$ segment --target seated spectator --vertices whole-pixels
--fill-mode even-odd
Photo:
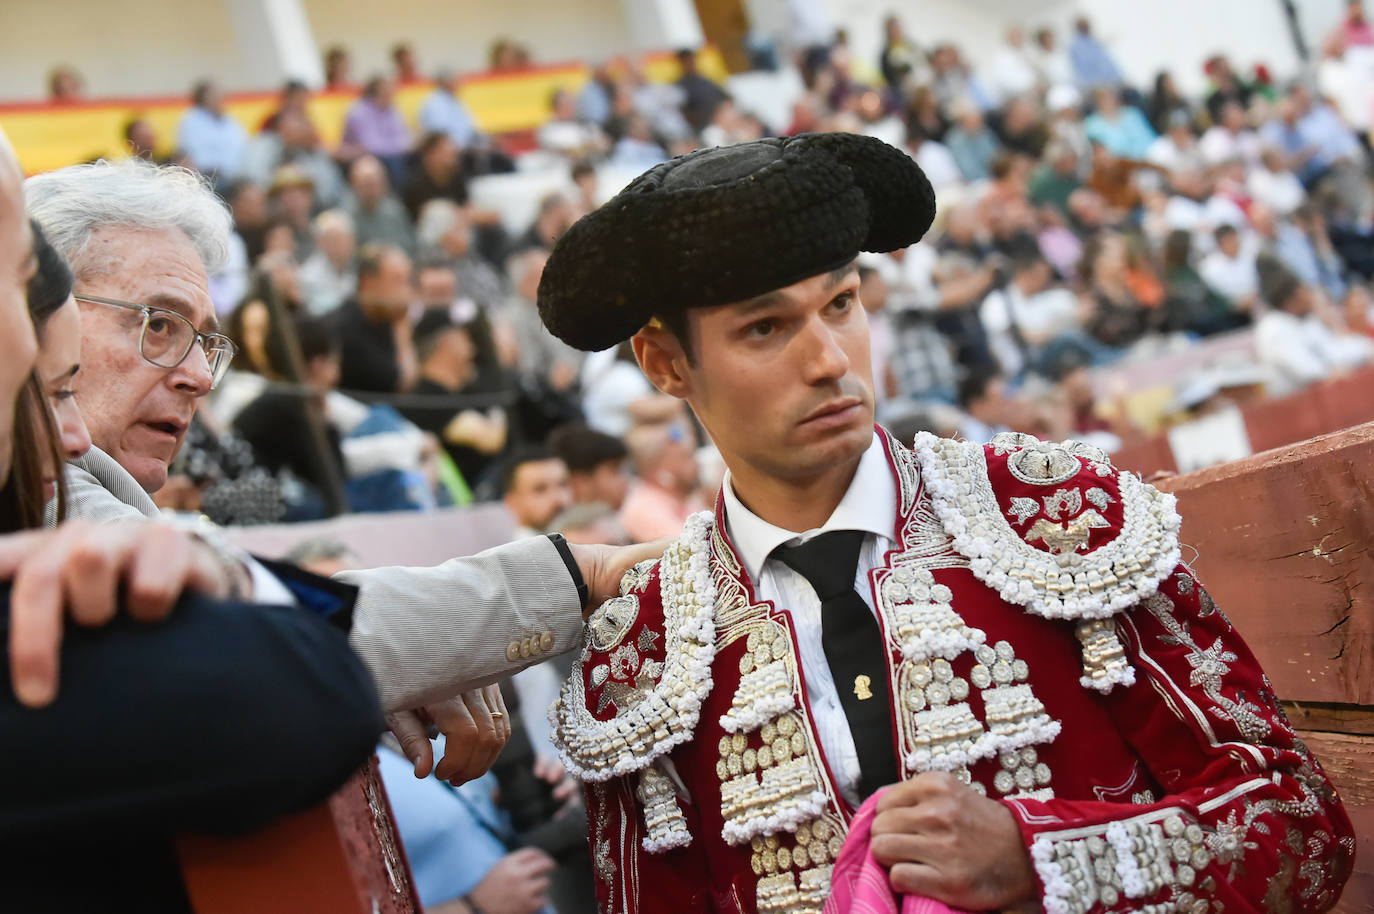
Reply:
[[[993,57],[990,80],[991,87],[997,98],[1005,103],[1035,90],[1041,83],[1029,51],[1025,45],[1025,31],[1018,24],[1007,29],[1004,42]]]
[[[1072,293],[1063,288],[1049,288],[1052,277],[1050,264],[1037,256],[1027,256],[1013,262],[1006,285],[989,293],[981,305],[980,316],[988,336],[988,344],[1000,364],[1003,377],[1015,378],[1036,367],[1041,356],[1050,342],[1077,329],[1077,303]]]
[[[1268,373],[1270,395],[1283,395],[1308,384],[1342,373],[1374,358],[1374,345],[1368,337],[1335,334],[1316,312],[1316,298],[1312,289],[1301,282],[1293,274],[1279,268],[1267,284],[1263,294],[1270,307],[1259,320],[1256,327],[1256,350],[1261,366]]]
[[[575,163],[571,171],[571,177],[577,189],[577,193],[572,205],[579,218],[593,211],[599,207],[601,202],[598,193],[598,180],[595,166],[587,161]]]
[[[576,109],[579,119],[585,122],[598,125],[605,130],[612,120],[612,102],[617,90],[616,81],[612,75],[608,64],[602,63],[593,68],[591,77],[576,96]]]
[[[411,134],[403,116],[394,103],[396,83],[388,77],[376,76],[369,80],[360,96],[349,109],[345,121],[339,154],[342,159],[350,161],[365,153],[375,156],[385,168],[393,186],[403,186],[406,172],[406,156],[411,146]]]
[[[1188,113],[1175,110],[1160,135],[1150,144],[1145,157],[1146,161],[1168,172],[1172,172],[1186,168],[1195,169],[1203,168],[1206,164],[1195,134],[1192,120]]]
[[[486,410],[454,407],[453,398],[473,394],[476,377],[476,348],[468,327],[454,323],[446,312],[432,309],[415,326],[415,343],[420,364],[420,378],[413,390],[413,394],[434,396],[437,405],[422,405],[417,401],[401,410],[404,415],[422,429],[436,435],[469,489],[476,489],[507,444],[508,420],[504,410],[496,406]]]
[[[158,157],[156,150],[158,142],[157,134],[149,121],[143,117],[134,117],[127,122],[124,128],[123,135],[128,153],[132,156],[159,164],[164,164],[163,160]]]
[[[480,131],[468,108],[458,96],[460,82],[456,70],[445,68],[436,73],[434,90],[428,95],[419,112],[418,121],[421,130],[427,133],[444,133],[460,149],[481,145],[487,140]]]
[[[683,423],[662,423],[654,425],[642,425],[630,430],[626,442],[637,478],[631,485],[620,513],[620,520],[632,540],[642,542],[669,536],[684,523],[689,516],[702,507],[696,496],[699,471],[695,460],[694,449]]]
[[[570,424],[553,431],[548,442],[549,450],[563,460],[568,469],[573,505],[581,505],[597,503],[606,505],[613,511],[619,511],[623,505],[629,488],[628,449],[620,439],[579,424]]]
[[[343,210],[327,210],[314,219],[315,252],[300,266],[299,278],[306,307],[311,314],[320,315],[331,312],[356,291],[357,273],[354,258],[357,246],[351,217]]]
[[[1083,129],[1091,141],[1103,144],[1114,156],[1135,161],[1144,161],[1156,136],[1154,131],[1138,108],[1122,104],[1117,88],[1102,87],[1093,92],[1094,110],[1083,122]]]
[[[308,111],[310,96],[309,86],[297,79],[288,79],[280,92],[278,107],[262,121],[259,127],[259,133],[277,131],[281,116],[288,112],[304,115],[308,119]]]
[[[423,81],[413,48],[409,42],[399,42],[391,49],[391,58],[395,69],[394,78],[399,86],[412,85]]]
[[[1206,110],[1212,123],[1221,123],[1223,119],[1223,109],[1227,103],[1237,103],[1244,110],[1249,110],[1253,90],[1237,77],[1228,59],[1222,55],[1217,55],[1207,61],[1203,67],[1212,81],[1213,91],[1206,97]]]
[[[1321,208],[1305,202],[1294,211],[1290,222],[1280,222],[1273,250],[1280,260],[1306,284],[1320,288],[1333,300],[1340,300],[1344,296],[1346,288],[1345,267],[1333,246]]]
[[[1226,300],[1233,311],[1242,314],[1253,313],[1259,290],[1259,277],[1256,265],[1258,246],[1254,238],[1248,235],[1244,239],[1233,225],[1223,225],[1215,231],[1216,249],[1202,259],[1198,272],[1209,288]]]
[[[727,96],[717,106],[708,125],[701,130],[702,146],[727,146],[758,139],[761,135],[757,122],[746,113],[740,110],[733,98]],[[862,126],[857,117],[845,111],[852,121],[844,129],[854,132],[859,132]]]
[[[1192,105],[1179,91],[1171,73],[1162,70],[1157,74],[1152,92],[1149,98],[1147,112],[1149,122],[1155,131],[1161,136],[1174,129],[1176,125],[1185,124],[1191,127],[1197,121]]]
[[[238,176],[247,140],[245,131],[238,121],[224,110],[223,97],[218,85],[210,80],[202,80],[192,89],[191,106],[182,117],[178,127],[177,147],[187,158],[192,167],[208,176],[220,187],[226,186]]]
[[[995,435],[1013,430],[1012,423],[1016,421],[1021,407],[1017,401],[1008,396],[1006,381],[997,372],[984,369],[970,372],[959,384],[958,405],[964,414],[957,433],[967,441],[988,443]]]
[[[544,852],[532,847],[509,849],[516,836],[507,819],[492,800],[497,781],[489,774],[455,789],[431,776],[417,781],[405,757],[384,743],[378,754],[381,775],[418,893],[426,911],[466,914],[473,912],[502,912],[506,914],[548,914],[550,875],[557,863]]]
[[[621,168],[644,171],[667,160],[667,155],[664,149],[654,138],[649,120],[640,115],[632,114],[626,121],[625,132],[615,144],[610,155],[609,164]]]
[[[421,208],[430,200],[441,198],[462,205],[468,201],[467,179],[461,167],[459,150],[447,133],[431,132],[422,137],[415,153],[415,161],[402,194],[402,199],[412,219],[417,219]]]
[[[568,229],[574,220],[574,210],[566,196],[556,190],[546,195],[540,202],[535,220],[527,230],[510,244],[510,256],[531,249],[539,249],[546,253],[551,251],[559,236]]]
[[[1078,85],[1085,90],[1095,90],[1104,87],[1118,89],[1124,82],[1120,69],[1105,46],[1093,35],[1090,21],[1081,15],[1075,20],[1074,33],[1068,52]]]
[[[604,154],[610,143],[599,126],[579,120],[575,98],[568,90],[556,89],[550,100],[551,114],[550,120],[537,129],[536,138],[540,148],[572,159]]]
[[[474,228],[467,209],[445,199],[431,200],[421,210],[417,226],[417,242],[424,257],[446,261],[457,277],[459,293],[470,299],[488,315],[495,314],[505,303],[505,281],[501,274],[474,246]]]
[[[1368,287],[1362,284],[1351,284],[1341,304],[1341,310],[1345,324],[1350,333],[1374,340],[1374,298],[1370,294]]]
[[[1215,248],[1215,230],[1223,225],[1244,226],[1248,221],[1242,209],[1231,200],[1213,192],[1213,185],[1202,170],[1186,167],[1171,173],[1170,180],[1171,194],[1162,212],[1162,227],[1165,232],[1180,229],[1193,233],[1194,250],[1202,254],[1210,253]]]
[[[678,414],[677,400],[658,393],[641,371],[630,346],[623,344],[613,349],[585,355],[580,380],[583,412],[588,425],[595,431],[622,438],[635,423],[663,421]]]
[[[53,104],[68,104],[84,100],[84,81],[78,70],[69,65],[63,64],[53,68],[50,72],[48,78],[49,94],[49,102]]]
[[[522,377],[538,384],[547,384],[557,391],[567,391],[575,384],[584,356],[551,334],[540,320],[537,307],[538,288],[547,258],[545,251],[539,248],[527,248],[524,252],[514,255],[510,263],[511,291],[505,306],[496,316],[496,324],[513,337],[517,351],[517,367]]]
[[[275,172],[269,191],[269,202],[274,219],[290,228],[292,247],[297,262],[304,262],[314,252],[315,240],[311,222],[315,208],[314,184],[308,174],[295,165],[284,165]]]
[[[982,111],[972,102],[965,100],[954,107],[955,124],[945,135],[944,141],[965,179],[969,181],[978,181],[988,179],[992,163],[1001,152],[996,136],[984,122]]]
[[[344,186],[337,164],[324,148],[313,126],[303,112],[288,109],[277,112],[274,130],[261,132],[248,143],[242,165],[243,177],[265,187],[269,185],[280,167],[291,164],[308,176],[313,186],[317,203],[324,208],[336,207],[343,199]]]
[[[353,220],[358,246],[380,243],[396,246],[409,253],[415,252],[416,243],[409,218],[403,204],[390,192],[387,173],[381,162],[375,156],[363,155],[353,162],[348,172],[352,194],[345,207]]]
[[[922,85],[913,91],[907,104],[906,120],[912,129],[919,129],[922,135],[931,139],[942,142],[950,125],[940,108],[939,101],[930,86]]]
[[[324,57],[325,90],[333,92],[352,91],[354,87],[351,70],[351,58],[347,49],[336,45],[327,50]]]
[[[1094,237],[1086,244],[1078,278],[1084,284],[1083,303],[1087,318],[1084,329],[1102,345],[1113,348],[1124,348],[1138,341],[1151,326],[1151,316],[1146,307],[1133,296],[1128,276],[1128,250],[1124,239],[1119,233],[1106,233]]]
[[[694,132],[681,111],[687,95],[680,85],[652,81],[647,78],[642,62],[635,56],[628,60],[623,84],[630,88],[633,110],[650,121],[653,131],[660,139],[670,143],[690,139]]]
[[[681,106],[682,113],[693,130],[699,131],[705,128],[712,118],[718,105],[727,98],[725,91],[713,81],[700,73],[697,64],[697,52],[683,48],[676,53],[681,73],[675,85],[682,90],[684,99]]]
[[[922,128],[913,123],[908,129],[907,140],[907,148],[916,160],[937,192],[945,188],[960,187],[964,184],[964,176],[948,147],[929,136]]]
[[[994,126],[1004,148],[1032,160],[1039,159],[1044,150],[1047,140],[1047,133],[1041,121],[1036,98],[1032,95],[1018,95],[1008,101],[1003,111],[994,117]]]
[[[540,448],[532,448],[517,453],[508,459],[504,472],[502,501],[516,523],[515,538],[539,535],[547,531],[554,518],[572,504],[568,469],[561,459]]]
[[[1032,50],[1033,58],[1042,84],[1052,89],[1059,86],[1072,87],[1076,81],[1072,63],[1067,52],[1058,46],[1056,35],[1052,28],[1042,27],[1036,30],[1033,36],[1035,46]]]
[[[1229,102],[1222,106],[1222,118],[1204,133],[1199,142],[1199,150],[1206,164],[1216,166],[1238,158],[1248,166],[1252,166],[1259,161],[1262,146],[1259,137],[1248,125],[1245,111],[1237,102]]]
[[[1082,186],[1078,165],[1078,157],[1073,148],[1067,143],[1056,141],[1046,147],[1044,161],[1032,172],[1027,185],[1027,193],[1029,201],[1037,206],[1046,205],[1054,207],[1061,215],[1067,216],[1069,197]]]
[[[1164,279],[1166,291],[1162,329],[1173,331],[1184,331],[1204,336],[1237,328],[1246,322],[1245,316],[1233,308],[1229,300],[1208,285],[1191,263],[1192,235],[1186,231],[1177,229],[1170,232],[1166,240],[1163,255]]]
[[[333,314],[341,343],[341,362],[340,385],[345,390],[395,392],[409,390],[418,378],[418,365],[415,354],[409,310],[415,299],[412,264],[405,252],[393,246],[370,244],[360,248],[358,260],[358,283],[356,295],[343,303]]]
[[[1266,146],[1261,150],[1259,164],[1249,171],[1246,187],[1250,195],[1254,200],[1267,206],[1279,216],[1287,219],[1306,199],[1306,192],[1296,175],[1286,167],[1284,156],[1278,149]]]

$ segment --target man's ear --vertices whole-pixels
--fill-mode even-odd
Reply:
[[[688,361],[680,343],[671,332],[655,323],[642,328],[631,340],[632,347],[639,365],[650,382],[661,392],[679,399],[686,399],[690,389],[690,380],[687,373]]]

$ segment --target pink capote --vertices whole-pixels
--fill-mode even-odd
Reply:
[[[831,893],[824,907],[824,914],[966,914],[937,901],[922,896],[906,895],[898,897],[892,889],[886,869],[874,859],[870,851],[870,832],[881,790],[863,803],[850,824],[849,832],[833,868],[831,880]]]

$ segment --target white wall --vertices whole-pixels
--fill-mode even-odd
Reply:
[[[440,66],[452,66],[463,71],[484,69],[491,44],[499,37],[508,37],[529,47],[535,62],[595,61],[630,50],[633,41],[619,0],[358,0],[304,0],[317,43],[321,50],[338,43],[352,50],[354,78],[362,81],[371,73],[390,68],[389,49],[402,38],[411,42],[426,74]]]
[[[233,22],[222,0],[0,0],[0,100],[38,100],[47,97],[47,73],[61,61],[73,65],[85,76],[88,92],[95,95],[157,94],[184,95],[199,76],[213,75],[229,88],[265,88],[275,86],[276,78],[263,79],[245,64]]]

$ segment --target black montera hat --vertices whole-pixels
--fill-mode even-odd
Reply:
[[[936,214],[933,188],[910,155],[875,138],[831,132],[766,139],[733,146],[701,150],[649,169],[601,208],[579,220],[560,237],[547,262],[538,291],[539,313],[551,333],[570,345],[583,350],[604,350],[633,335],[654,317],[698,307],[741,301],[841,267],[862,251],[887,252],[907,247],[922,238]]]

